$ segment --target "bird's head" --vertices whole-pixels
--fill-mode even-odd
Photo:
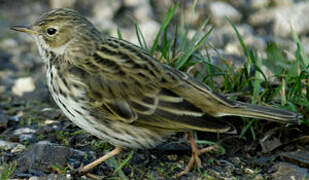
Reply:
[[[70,45],[75,44],[79,44],[79,46],[88,46],[93,38],[97,38],[99,33],[93,25],[85,18],[76,11],[71,9],[64,8],[60,8],[51,10],[43,14],[31,25],[27,27],[23,26],[15,26],[11,29],[18,31],[26,33],[32,35],[35,39],[38,45],[40,50],[48,51],[52,51],[56,54],[59,55],[63,54]]]

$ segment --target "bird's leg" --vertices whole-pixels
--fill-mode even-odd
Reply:
[[[201,161],[199,157],[199,155],[200,155],[207,152],[212,151],[213,151],[217,150],[217,146],[210,146],[202,149],[198,149],[197,144],[196,144],[191,132],[190,130],[188,133],[188,138],[191,145],[192,153],[192,155],[189,162],[183,171],[182,171],[175,176],[179,177],[186,174],[187,173],[196,165],[200,168],[201,166]]]
[[[85,174],[93,168],[102,163],[106,160],[107,160],[112,157],[118,154],[122,151],[122,149],[118,147],[116,147],[116,148],[103,156],[96,160],[83,167],[84,168],[80,169],[78,173],[81,174]]]

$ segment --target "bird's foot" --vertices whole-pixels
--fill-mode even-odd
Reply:
[[[188,135],[189,140],[191,145],[192,151],[192,155],[189,162],[185,168],[184,170],[177,174],[176,173],[176,177],[179,177],[184,175],[188,173],[195,165],[201,168],[201,161],[199,157],[201,154],[206,153],[210,151],[216,151],[218,150],[218,146],[215,145],[207,147],[202,149],[198,149],[196,144],[192,136],[191,132],[189,132]]]
[[[215,146],[210,146],[202,149],[198,149],[194,152],[193,150],[192,155],[189,162],[185,168],[184,170],[177,174],[176,173],[176,177],[179,177],[184,175],[188,173],[193,168],[194,168],[195,165],[199,167],[199,168],[203,167],[201,165],[201,161],[199,157],[201,154],[206,153],[210,151],[217,151],[218,149],[218,147],[214,145]]]

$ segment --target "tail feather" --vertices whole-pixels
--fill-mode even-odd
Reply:
[[[220,95],[204,84],[185,74],[174,70],[174,73],[180,76],[187,84],[173,89],[175,93],[179,95],[185,99],[192,104],[198,107],[204,112],[211,115],[216,117],[229,116],[238,116],[254,118],[262,119],[279,122],[280,123],[300,123],[299,119],[301,119],[302,115],[298,113],[282,110],[275,108],[264,106],[249,104],[241,102],[231,100],[222,95]]]
[[[262,119],[279,122],[284,123],[300,123],[299,120],[302,116],[301,114],[289,111],[287,111],[271,107],[257,105],[249,104],[241,102],[236,102],[239,104],[236,106],[231,108],[225,115],[231,115],[247,117],[254,118]]]

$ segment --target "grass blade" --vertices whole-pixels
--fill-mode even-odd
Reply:
[[[136,23],[135,26],[136,35],[138,39],[138,41],[141,47],[142,48],[148,51],[148,47],[145,39],[138,25]]]
[[[121,32],[119,27],[117,27],[117,34],[119,39],[123,39],[122,36]]]
[[[240,43],[244,53],[247,58],[248,61],[247,66],[248,74],[250,73],[251,65],[250,67],[251,62],[250,61],[250,57],[249,52],[246,46],[242,37],[237,29],[235,25],[231,20],[230,18],[226,17],[229,22],[232,26],[233,28],[236,33],[238,39]]]
[[[208,32],[200,39],[194,47],[189,50],[189,52],[185,53],[183,58],[178,59],[178,61],[176,61],[176,66],[174,66],[178,69],[179,69],[185,65],[189,59],[192,54],[203,45],[205,41],[213,30],[214,29],[213,25]]]
[[[134,150],[131,150],[131,151],[127,158],[114,170],[114,174],[118,172],[120,170],[126,165],[127,165],[129,160],[131,160],[134,154]]]
[[[163,21],[160,27],[159,31],[156,36],[152,47],[150,51],[150,54],[153,55],[158,45],[159,39],[161,34],[164,29],[166,29],[169,24],[171,20],[174,16],[179,5],[177,2],[173,7],[168,10],[168,14],[164,20]]]

